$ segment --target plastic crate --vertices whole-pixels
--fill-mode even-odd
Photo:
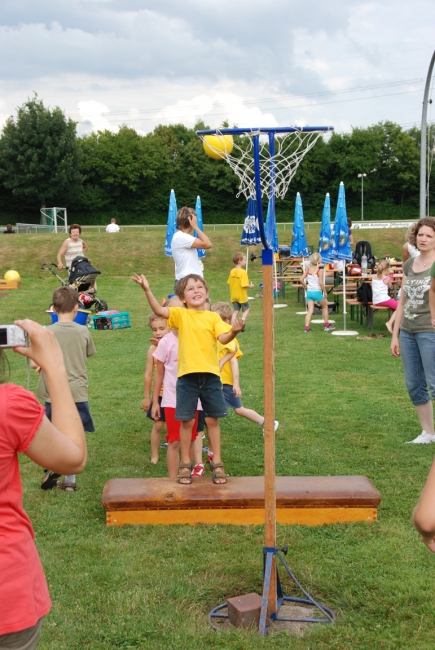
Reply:
[[[91,325],[92,329],[101,330],[112,330],[126,328],[130,328],[130,317],[129,312],[119,312],[119,313],[107,315],[96,315],[92,317]]]

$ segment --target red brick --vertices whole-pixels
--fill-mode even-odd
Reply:
[[[234,627],[241,627],[245,629],[258,628],[259,623],[262,599],[257,593],[251,593],[237,597],[231,598],[227,600],[229,620]]]

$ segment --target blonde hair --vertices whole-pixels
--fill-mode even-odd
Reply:
[[[377,276],[380,280],[382,277],[382,273],[386,270],[390,268],[390,263],[388,260],[384,259],[378,263],[377,270]]]
[[[320,254],[321,253],[315,252],[310,257],[310,265],[313,266],[317,266],[322,262],[322,258]]]
[[[166,320],[163,317],[153,313],[149,315],[148,319],[148,323],[147,323],[150,328],[152,328],[153,323],[158,320],[161,320],[165,322],[166,324]]]
[[[211,311],[216,313],[220,316],[222,320],[231,320],[232,312],[232,308],[228,302],[215,302],[211,307]]]

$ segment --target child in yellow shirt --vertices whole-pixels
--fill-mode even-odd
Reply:
[[[237,319],[229,330],[218,315],[205,309],[205,305],[208,295],[208,288],[203,278],[195,274],[191,274],[179,280],[176,286],[176,294],[187,307],[162,307],[152,293],[148,282],[144,275],[135,274],[132,279],[142,287],[151,308],[157,315],[168,320],[168,327],[178,329],[179,342],[178,375],[176,390],[176,419],[181,421],[180,435],[181,457],[177,482],[188,485],[192,482],[191,473],[190,448],[192,428],[194,424],[198,398],[201,400],[208,431],[208,436],[214,452],[214,460],[212,464],[213,482],[217,484],[225,484],[227,480],[220,454],[220,433],[219,418],[227,415],[221,385],[217,346],[218,341],[225,345],[231,342],[241,330],[243,323]]]
[[[227,283],[230,285],[230,298],[233,308],[232,323],[234,323],[238,316],[240,310],[242,310],[242,321],[244,324],[249,313],[249,306],[247,288],[253,288],[254,284],[250,283],[246,270],[242,267],[245,267],[247,261],[246,256],[242,252],[238,252],[233,255],[233,263],[235,264],[235,268],[231,270]],[[244,326],[241,330],[244,331]]]

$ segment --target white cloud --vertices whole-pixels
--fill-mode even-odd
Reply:
[[[78,104],[78,110],[81,122],[89,125],[89,131],[93,131],[114,130],[113,126],[108,121],[104,116],[103,113],[107,113],[109,110],[107,106],[97,101],[93,100],[91,101],[80,101]]]

